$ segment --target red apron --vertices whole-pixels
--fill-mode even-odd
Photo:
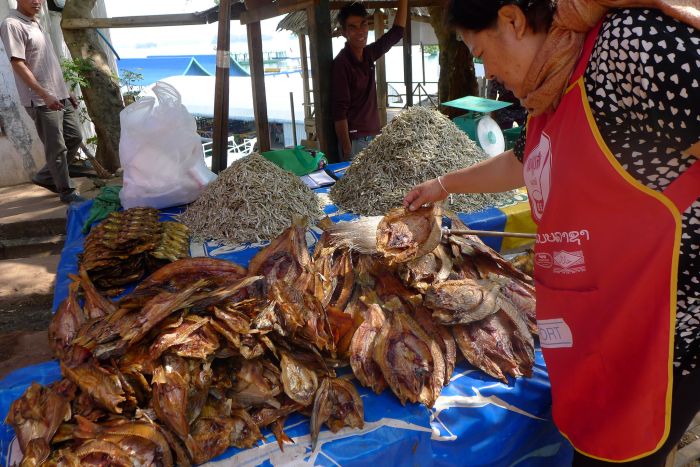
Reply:
[[[582,77],[599,30],[599,26],[588,35],[583,52],[566,93],[554,113],[531,118],[528,122],[524,169],[533,218],[538,224],[538,235],[535,251],[535,270],[539,335],[551,382],[554,420],[559,429],[579,451],[588,456],[611,461],[628,461],[645,456],[657,450],[667,438],[669,429],[678,263],[681,234],[681,215],[700,195],[700,163],[695,163],[662,193],[650,189],[634,180],[620,165],[607,147],[596,126],[588,103]]]

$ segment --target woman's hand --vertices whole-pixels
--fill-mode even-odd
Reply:
[[[403,206],[411,211],[413,211],[425,204],[432,203],[444,200],[449,194],[443,187],[438,179],[436,178],[420,184],[413,188],[405,197],[403,201]]]

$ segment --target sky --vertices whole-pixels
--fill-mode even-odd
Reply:
[[[111,41],[120,57],[133,58],[157,55],[215,54],[217,39],[217,23],[207,25],[146,28],[111,28]],[[214,6],[214,0],[104,0],[108,16],[112,17],[188,13],[206,10]],[[263,21],[261,26],[264,51],[272,52],[286,50],[298,56],[298,39],[287,31],[276,31],[277,24],[283,16],[274,19]],[[235,52],[247,52],[247,43],[246,28],[236,21],[231,21],[231,50]]]
[[[183,55],[216,54],[218,23],[205,25],[146,28],[114,28],[110,30],[111,43],[121,58],[140,58],[152,55]],[[104,0],[108,16],[112,17],[188,13],[207,10],[215,5],[214,0]],[[298,38],[288,31],[276,31],[277,24],[282,20],[284,15],[261,22],[263,48],[264,52],[275,52],[286,51],[289,57],[299,57]],[[393,48],[387,55],[387,78],[391,81],[403,81],[403,58],[401,46]],[[237,21],[231,21],[231,52],[248,52],[246,28]],[[437,81],[438,70],[436,57],[432,57],[428,66],[427,81]],[[421,65],[419,53],[414,48],[414,79],[419,80]],[[345,44],[345,38],[333,38],[333,56],[337,54]],[[374,34],[371,30],[367,41],[372,42]]]

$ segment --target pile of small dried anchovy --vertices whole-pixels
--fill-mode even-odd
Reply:
[[[331,198],[337,206],[361,215],[381,215],[392,208],[401,206],[403,198],[414,186],[448,172],[476,164],[488,158],[469,137],[444,115],[437,111],[419,107],[412,107],[396,116],[371,143],[368,147],[357,156],[344,175],[331,190]],[[448,200],[447,208],[457,212],[473,212],[495,205],[512,197],[510,193],[478,193],[476,194],[452,195]]]
[[[316,220],[322,215],[316,195],[296,176],[285,171],[258,154],[254,153],[233,163],[230,167],[220,173],[218,177],[184,213],[179,216],[179,220],[190,228],[191,236],[197,240],[210,240],[227,241],[236,243],[261,241],[274,239],[290,225],[294,216],[307,217],[311,222]]]

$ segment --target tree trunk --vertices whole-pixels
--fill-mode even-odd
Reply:
[[[440,72],[438,88],[438,98],[441,103],[469,95],[478,95],[478,89],[472,57],[468,49],[462,41],[457,40],[456,33],[443,26],[444,14],[444,7],[429,7],[429,18],[439,42],[439,58]],[[440,106],[440,110],[451,118],[464,113],[462,110],[450,107]]]
[[[93,69],[86,76],[89,86],[81,88],[89,116],[94,124],[97,137],[97,143],[96,160],[112,173],[119,167],[119,148],[120,128],[119,113],[124,107],[119,84],[108,64],[107,56],[99,43],[100,39],[95,29],[63,29],[64,39],[73,58],[79,58],[91,60],[94,65]],[[67,0],[63,12],[63,18],[92,18],[91,12],[97,0]]]

